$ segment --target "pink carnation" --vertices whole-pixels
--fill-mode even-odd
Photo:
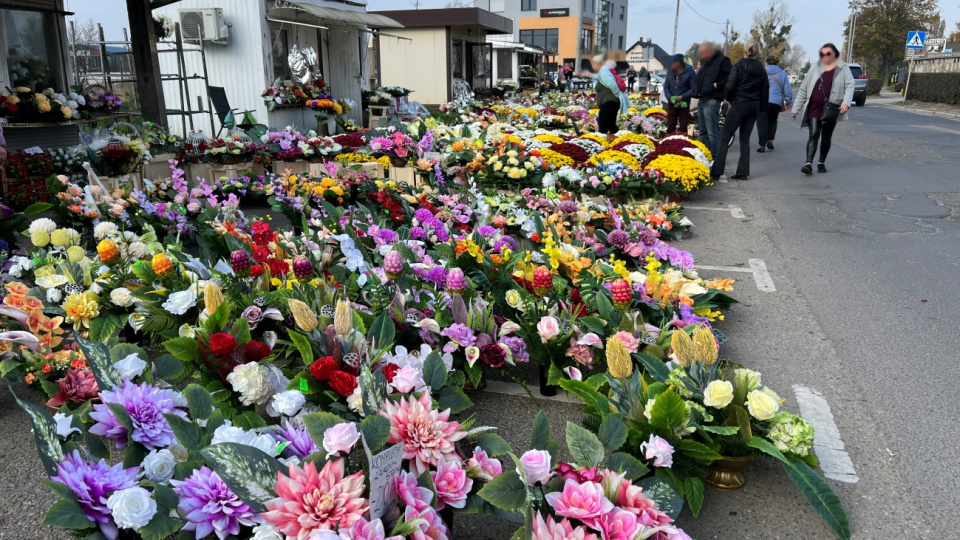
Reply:
[[[578,364],[585,365],[592,365],[594,359],[593,352],[589,346],[576,343],[575,340],[571,339],[571,344],[567,351],[566,356],[573,358]]]

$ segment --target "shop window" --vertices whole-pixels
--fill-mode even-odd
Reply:
[[[502,50],[497,50],[497,79],[513,79],[513,51],[500,49]]]
[[[288,33],[286,29],[271,29],[272,57],[273,71],[274,79],[290,80],[292,76],[288,61],[289,49]]]
[[[546,50],[556,52],[558,48],[559,36],[559,29],[538,29],[534,30],[520,30],[520,41],[526,44],[542,48]]]
[[[537,11],[537,0],[521,0],[521,11]]]
[[[9,87],[25,86],[40,90],[47,88],[63,90],[60,80],[60,63],[58,53],[58,36],[56,30],[57,26],[54,13],[5,9],[0,11],[3,23],[4,42],[7,71],[7,82]]]
[[[626,6],[620,6],[620,13],[619,18],[621,21],[625,20],[626,12]]]

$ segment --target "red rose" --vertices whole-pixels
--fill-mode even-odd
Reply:
[[[383,366],[382,371],[386,378],[387,382],[392,382],[396,374],[399,369],[398,365],[393,363],[389,363]]]
[[[270,347],[263,343],[255,340],[252,340],[245,345],[245,357],[248,362],[257,362],[269,356],[271,352]]]
[[[266,261],[269,257],[271,252],[268,248],[261,246],[253,246],[252,251],[254,260],[261,263]]]
[[[505,349],[498,344],[490,344],[483,346],[480,350],[480,359],[488,365],[494,368],[498,368],[503,366],[506,360],[507,355]]]
[[[289,264],[284,260],[272,258],[267,261],[267,263],[270,269],[271,276],[282,276],[287,274],[289,270]]]
[[[263,274],[264,270],[264,269],[263,265],[259,264],[255,265],[253,265],[250,270],[251,272],[251,276],[253,277],[257,277]]]
[[[235,337],[229,334],[220,332],[213,334],[210,339],[209,344],[210,351],[218,356],[222,356],[230,354],[236,349],[237,342]]]
[[[336,371],[331,375],[329,383],[332,389],[342,396],[346,397],[352,394],[357,385],[356,377],[348,373],[341,371]]]
[[[319,359],[309,366],[309,370],[312,376],[319,381],[325,381],[330,380],[332,374],[339,370],[339,363],[331,356],[327,356]]]

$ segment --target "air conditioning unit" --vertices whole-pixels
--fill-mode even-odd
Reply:
[[[201,8],[197,9],[182,9],[178,11],[183,39],[189,41],[208,41],[218,44],[226,44],[229,36],[228,24],[223,21],[223,12],[221,8]]]

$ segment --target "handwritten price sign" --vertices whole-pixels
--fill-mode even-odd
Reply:
[[[370,497],[369,501],[370,519],[374,520],[384,515],[397,496],[393,488],[393,478],[400,470],[403,454],[403,444],[399,443],[382,451],[376,455],[372,456],[365,440],[361,437],[369,465]]]

